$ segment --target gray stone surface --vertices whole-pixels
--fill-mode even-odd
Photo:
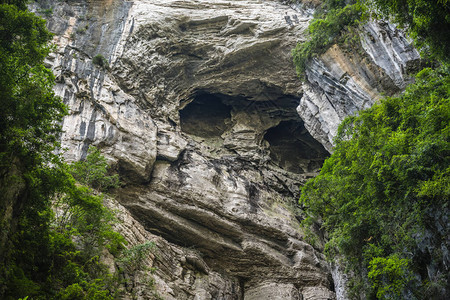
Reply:
[[[338,126],[346,116],[355,114],[359,110],[370,107],[383,95],[392,95],[402,91],[410,79],[410,72],[416,70],[421,61],[418,53],[405,38],[403,33],[389,24],[381,21],[375,22],[370,21],[363,27],[364,31],[361,37],[361,49],[348,50],[337,45],[332,46],[326,53],[319,58],[315,58],[310,62],[306,71],[307,80],[303,85],[304,94],[298,108],[298,113],[305,122],[306,127],[313,137],[322,143],[328,151],[332,151],[333,139],[336,135]]]
[[[119,228],[133,245],[154,239],[160,253],[147,260],[148,265],[158,268],[155,275],[157,292],[166,299],[335,299],[330,267],[325,261],[320,244],[315,248],[306,243],[298,220],[302,218],[297,203],[300,185],[317,173],[331,148],[338,123],[347,115],[372,104],[383,91],[396,92],[404,86],[404,66],[417,59],[417,55],[400,36],[383,38],[383,44],[374,45],[369,35],[377,39],[391,28],[370,24],[364,46],[367,51],[359,61],[335,46],[309,66],[306,82],[302,83],[295,74],[291,53],[297,42],[305,39],[304,31],[311,17],[311,4],[290,7],[277,1],[246,0],[242,1],[185,0],[89,1],[78,0],[65,2],[41,1],[41,8],[54,8],[47,25],[55,34],[57,49],[46,61],[57,77],[56,91],[70,107],[70,115],[64,119],[62,141],[67,160],[84,159],[90,144],[99,147],[125,184],[117,194],[123,221]],[[148,291],[138,274],[130,275],[130,290],[143,299],[151,299],[153,291]],[[108,68],[93,64],[93,58],[100,54],[109,61]]]
[[[200,252],[193,248],[181,247],[147,231],[124,207],[115,201],[108,200],[107,205],[116,211],[119,221],[115,228],[124,235],[129,243],[128,247],[151,242],[157,246],[143,260],[144,266],[156,269],[150,275],[154,282],[155,289],[144,283],[149,280],[149,274],[141,270],[127,276],[125,286],[128,295],[125,299],[156,299],[155,293],[163,299],[168,300],[202,299],[238,299],[242,293],[239,280],[228,275],[211,270],[202,259]],[[111,264],[114,269],[114,263]]]

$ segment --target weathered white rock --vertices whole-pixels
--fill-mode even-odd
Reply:
[[[163,236],[156,241],[162,254],[147,264],[158,267],[155,279],[158,292],[166,299],[235,299],[263,293],[290,299],[306,286],[319,286],[328,291],[332,285],[324,256],[305,243],[294,210],[299,185],[316,172],[327,153],[307,132],[296,111],[302,91],[291,60],[291,50],[299,40],[308,20],[289,7],[273,1],[203,1],[108,1],[57,3],[48,26],[57,33],[58,52],[48,59],[58,78],[56,90],[70,107],[72,113],[64,121],[63,146],[67,148],[66,157],[70,160],[84,158],[89,145],[97,145],[110,160],[126,183],[116,197],[144,227],[128,216],[123,221],[121,230],[133,244],[155,238],[149,232]],[[139,276],[130,274],[131,290],[141,297],[150,297],[151,292],[139,285]],[[92,63],[96,54],[102,54],[109,62],[109,68],[102,68]],[[290,145],[290,137],[297,142]]]
[[[236,295],[241,294],[239,281],[224,274],[220,274],[210,269],[205,263],[197,250],[184,248],[168,242],[162,238],[150,233],[122,206],[114,201],[108,200],[107,205],[116,211],[116,215],[120,222],[116,225],[118,230],[124,235],[129,243],[128,248],[149,242],[153,242],[156,246],[143,261],[146,267],[155,268],[155,272],[149,273],[141,266],[139,272],[129,275],[125,280],[124,284],[128,292],[126,299],[156,299],[155,293],[166,300],[193,299],[236,299]],[[145,282],[151,278],[154,282],[155,290]]]
[[[417,51],[406,39],[403,33],[388,23],[380,22],[368,22],[363,28],[361,39],[362,49],[354,49],[350,53],[337,45],[332,46],[324,55],[317,59],[313,59],[306,70],[307,79],[303,86],[304,94],[297,109],[299,114],[304,121],[306,127],[313,137],[322,143],[328,151],[332,151],[333,139],[337,133],[338,126],[346,116],[355,114],[359,110],[369,107],[383,95],[392,95],[402,91],[411,78],[409,74],[420,64],[420,57]]]
[[[279,299],[300,300],[302,299],[301,295],[298,290],[291,284],[280,284],[272,283],[264,284],[264,283],[260,285],[246,291],[243,299],[256,300],[264,300]]]

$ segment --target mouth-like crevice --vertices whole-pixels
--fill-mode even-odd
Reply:
[[[231,107],[223,103],[223,101],[218,97],[212,94],[203,93],[195,95],[193,101],[188,104],[185,108],[180,111],[180,123],[182,132],[204,138],[220,137],[227,129],[231,116]]]
[[[273,162],[281,168],[291,172],[300,174],[305,173],[317,172],[322,165],[325,158],[330,155],[323,146],[323,145],[313,138],[306,129],[302,120],[299,118],[296,120],[281,121],[278,125],[267,130],[264,138],[269,144],[270,156]]]

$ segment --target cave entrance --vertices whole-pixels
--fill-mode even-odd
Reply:
[[[268,129],[264,137],[269,144],[270,156],[273,162],[281,168],[294,173],[306,173],[317,172],[321,167],[325,159],[329,154],[323,146],[311,136],[304,126],[303,122],[300,118],[296,120],[281,121],[277,126]]]
[[[323,146],[309,134],[296,110],[299,100],[285,96],[273,101],[252,101],[242,97],[236,97],[219,94],[213,94],[205,92],[194,93],[192,100],[179,112],[181,129],[184,133],[210,141],[220,139],[227,132],[227,145],[237,146],[244,145],[246,151],[260,151],[262,147],[261,138],[268,142],[270,160],[279,167],[290,172],[300,174],[317,172],[321,167],[325,159],[329,154]],[[220,143],[213,143],[214,151],[225,146]],[[237,130],[228,135],[233,126],[245,128],[241,131]],[[267,125],[260,120],[270,120]],[[232,110],[235,114],[232,121]],[[255,124],[247,123],[256,120]],[[256,119],[255,115],[261,117]]]
[[[204,138],[210,138],[219,137],[227,130],[229,122],[231,118],[231,107],[224,104],[222,100],[217,95],[203,93],[205,94],[201,94],[195,95],[193,101],[188,104],[185,108],[180,111],[180,120],[181,130],[186,133],[189,134]]]

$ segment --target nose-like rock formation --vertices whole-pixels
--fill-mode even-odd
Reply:
[[[189,0],[86,1],[80,0],[57,2],[45,0],[33,5],[36,11],[52,8],[53,14],[47,17],[50,30],[54,32],[57,50],[47,61],[57,76],[56,91],[70,107],[71,114],[64,119],[62,142],[67,159],[76,160],[84,157],[90,144],[99,147],[119,173],[124,184],[115,197],[123,206],[123,232],[133,244],[150,239],[157,241],[159,251],[148,263],[156,267],[156,291],[165,299],[335,299],[334,286],[329,267],[321,253],[320,245],[315,248],[306,243],[298,221],[301,217],[297,203],[300,185],[318,172],[329,151],[337,123],[346,115],[373,103],[381,91],[371,81],[392,76],[393,87],[402,88],[404,73],[381,72],[387,59],[366,57],[375,73],[363,80],[358,72],[364,70],[342,62],[343,55],[329,52],[312,63],[307,74],[308,81],[303,83],[297,78],[291,57],[291,51],[303,36],[312,12],[299,6],[292,7],[277,1],[247,0],[243,1]],[[399,62],[399,67],[416,58],[412,55]],[[152,298],[141,289],[140,297]],[[337,102],[329,95],[340,95]]]

